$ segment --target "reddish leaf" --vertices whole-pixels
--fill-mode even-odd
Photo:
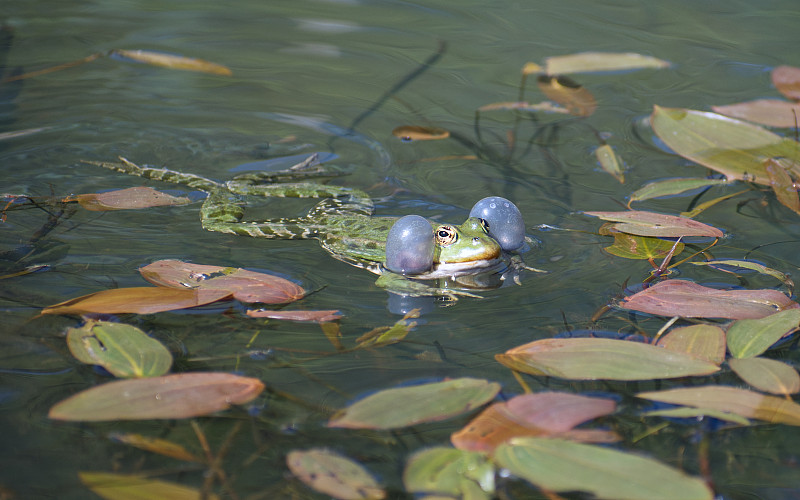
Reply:
[[[221,290],[232,294],[234,298],[243,302],[256,302],[273,304],[291,302],[302,298],[305,292],[302,288],[290,281],[276,276],[244,270],[244,269],[188,263],[177,260],[161,260],[140,268],[140,272],[146,280],[156,285],[181,289]]]
[[[668,316],[744,319],[761,318],[782,310],[798,308],[798,304],[779,291],[770,289],[748,290],[722,290],[706,287],[689,281],[673,279],[661,282],[624,299],[620,306],[624,308],[657,315]]]
[[[463,450],[491,452],[498,445],[515,436],[526,436],[547,435],[569,438],[568,432],[578,425],[597,417],[613,413],[616,408],[615,401],[608,399],[582,396],[569,393],[543,392],[518,396],[506,402],[493,404],[476,417],[465,427],[451,435],[451,441],[455,447]],[[591,435],[577,435],[577,437],[602,437]]]
[[[800,100],[800,68],[782,65],[774,68],[771,75],[772,81],[777,90],[790,99]]]
[[[319,323],[336,321],[344,316],[337,310],[298,311],[297,310],[283,311],[265,310],[249,310],[245,313],[250,317],[276,319],[301,322],[315,322]]]
[[[612,227],[620,232],[643,236],[662,237],[699,236],[722,238],[724,234],[718,229],[685,217],[661,214],[653,212],[630,210],[631,211],[611,212],[598,211],[584,212],[586,215],[595,216],[607,221],[618,222]]]
[[[99,193],[79,194],[74,197],[85,209],[92,211],[102,211],[128,209],[138,209],[161,206],[182,205],[190,203],[189,198],[172,196],[149,187],[134,187],[130,188]]]
[[[761,99],[722,106],[712,106],[712,110],[718,113],[728,116],[745,120],[769,126],[785,128],[794,127],[798,122],[798,117],[800,117],[800,104],[793,102],[776,99]]]
[[[165,419],[186,418],[205,415],[227,409],[233,404],[245,404],[262,392],[264,385],[260,380],[226,373],[203,372],[177,374],[149,378],[114,381],[82,391],[58,403],[50,409],[49,417],[57,420],[91,421]]]
[[[71,299],[67,301],[44,308],[41,314],[79,314],[90,313],[113,314],[126,313],[147,314],[199,306],[228,298],[230,293],[223,290],[209,290],[177,289],[158,287],[134,287],[106,290]]]

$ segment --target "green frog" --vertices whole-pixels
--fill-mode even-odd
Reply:
[[[128,174],[187,186],[208,193],[200,212],[203,227],[207,230],[254,237],[288,239],[318,239],[324,249],[337,259],[380,275],[377,285],[399,294],[415,296],[437,296],[455,300],[457,295],[478,296],[459,288],[471,286],[473,276],[488,272],[504,277],[510,268],[516,280],[520,268],[526,268],[518,254],[512,253],[525,245],[524,226],[518,209],[510,201],[496,197],[487,198],[476,204],[467,220],[462,225],[438,224],[434,227],[420,216],[407,216],[402,218],[373,216],[373,201],[364,191],[308,180],[315,177],[329,177],[342,174],[317,163],[314,154],[304,161],[288,169],[276,172],[261,172],[241,174],[226,182],[219,182],[193,174],[138,165],[121,158],[121,163],[87,162]],[[262,221],[245,221],[242,197],[246,195],[273,197],[322,198],[304,217],[271,219]]]

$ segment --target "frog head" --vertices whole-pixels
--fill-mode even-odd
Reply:
[[[475,272],[479,270],[496,264],[502,253],[500,245],[489,233],[489,224],[482,218],[470,217],[462,225],[440,225],[434,231],[434,244],[433,263],[431,272],[438,275],[451,276]]]

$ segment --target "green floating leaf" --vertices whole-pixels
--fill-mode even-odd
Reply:
[[[204,372],[167,375],[159,377],[114,381],[82,391],[58,403],[51,408],[48,416],[53,419],[75,421],[100,421],[123,420],[167,419],[186,418],[205,415],[224,410],[235,404],[243,404],[250,401],[263,391],[264,385],[260,380],[226,373]]]
[[[545,59],[545,72],[550,75],[558,75],[581,72],[619,71],[646,68],[661,68],[668,67],[671,63],[657,58],[636,53],[583,52],[569,55],[549,57]]]
[[[771,186],[779,202],[796,213],[800,213],[800,198],[798,195],[796,184],[783,164],[783,163],[773,158],[769,158],[764,161],[764,166],[769,178]]]
[[[595,155],[602,168],[608,173],[616,178],[620,183],[624,183],[624,177],[623,170],[617,157],[612,147],[608,144],[604,144],[595,150]]]
[[[711,500],[714,494],[702,479],[689,476],[683,472],[653,459],[604,447],[555,439],[529,438],[515,438],[495,450],[494,459],[497,465],[545,490],[557,492],[584,491],[602,499],[627,500]]]
[[[385,498],[386,493],[368,471],[358,463],[348,458],[327,449],[317,448],[303,451],[295,450],[288,453],[286,457],[286,463],[292,473],[307,485],[316,491],[340,500],[377,500]]]
[[[653,212],[632,210],[616,212],[596,211],[584,212],[584,215],[595,216],[607,221],[617,222],[613,227],[616,231],[642,236],[665,237],[695,236],[720,238],[725,235],[718,229],[685,217],[661,214]]]
[[[656,284],[624,299],[620,307],[656,315],[669,316],[741,319],[762,318],[785,309],[796,309],[800,306],[784,294],[776,290],[769,289],[751,290],[721,290],[703,286],[686,280],[670,279]]]
[[[89,321],[80,328],[67,328],[67,343],[72,354],[80,361],[87,364],[100,365],[117,377],[150,377],[162,375],[168,372],[172,364],[172,356],[165,346],[136,327],[120,323],[100,321]]]
[[[485,454],[444,447],[435,447],[420,451],[412,455],[407,462],[403,476],[404,486],[409,493],[421,495],[440,495],[472,500],[488,500],[495,491],[495,469]]]
[[[196,500],[201,498],[201,491],[197,489],[170,482],[145,477],[140,475],[118,474],[114,473],[82,471],[78,473],[81,482],[93,492],[104,499],[115,500],[167,499],[174,500]],[[218,500],[218,495],[211,493],[206,496],[210,500]]]
[[[101,211],[150,208],[152,207],[182,205],[190,203],[190,199],[185,197],[175,197],[148,187],[143,186],[100,193],[79,194],[74,197],[82,207],[91,211]]]
[[[683,243],[656,238],[652,237],[638,236],[626,233],[613,232],[614,240],[614,244],[604,248],[604,250],[611,254],[622,258],[647,260],[664,258],[671,252],[674,246],[675,250],[673,255],[677,256],[682,252],[685,246]]]
[[[741,180],[770,185],[769,177],[763,165],[764,160],[775,157],[794,157],[798,150],[798,143],[773,133],[759,126],[713,113],[687,109],[655,107],[650,119],[655,134],[670,148],[679,155],[725,175],[730,181]]]
[[[500,391],[500,385],[483,379],[465,378],[449,380],[407,387],[383,390],[358,401],[335,415],[328,423],[328,427],[383,429],[398,428],[428,422],[443,420],[476,409],[492,399]]]
[[[727,266],[738,267],[743,269],[747,269],[771,276],[783,282],[790,290],[794,288],[794,284],[788,275],[774,269],[765,266],[757,262],[745,260],[729,259],[716,259],[707,261],[691,262],[695,265],[705,265],[715,268],[719,268],[716,266]]]
[[[658,345],[671,350],[681,352],[710,361],[718,366],[724,361],[726,348],[725,333],[719,326],[704,324],[699,324],[672,329],[659,340]]]
[[[570,379],[589,380],[597,379],[618,380],[644,380],[706,375],[718,371],[719,367],[713,363],[682,353],[643,343],[611,339],[595,338],[553,338],[536,341],[516,347],[495,356],[496,360],[514,370],[530,374],[553,376]]]
[[[656,410],[642,413],[643,416],[658,416],[668,418],[695,418],[710,417],[745,426],[750,425],[750,421],[742,416],[733,413],[705,408],[698,408],[680,407],[678,408],[673,408],[660,410]]]
[[[728,363],[734,372],[748,384],[760,390],[775,394],[788,395],[800,392],[800,374],[791,366],[780,361],[758,357],[753,358],[731,359]]]
[[[735,118],[741,119],[767,126],[785,128],[794,127],[798,122],[798,116],[800,116],[800,104],[794,102],[777,99],[760,99],[756,100],[720,106],[711,106],[712,110],[717,113]]]
[[[800,405],[790,400],[766,395],[752,391],[728,386],[710,385],[710,386],[672,389],[663,391],[642,392],[635,396],[649,400],[704,409],[709,409],[733,413],[749,418],[761,420],[772,423],[781,423],[800,427]]]
[[[666,196],[676,195],[688,191],[709,186],[730,184],[728,180],[722,179],[690,178],[678,178],[652,182],[645,185],[631,194],[629,200],[631,202],[643,201]]]
[[[727,344],[732,356],[736,358],[745,358],[757,356],[763,353],[784,336],[800,327],[800,308],[783,311],[758,319],[744,319],[736,321],[727,330]]]

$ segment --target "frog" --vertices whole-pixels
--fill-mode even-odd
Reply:
[[[372,198],[361,189],[318,182],[314,178],[343,175],[343,170],[321,165],[314,154],[290,168],[274,172],[247,172],[227,181],[217,181],[194,174],[169,169],[138,165],[120,156],[120,162],[85,162],[130,175],[186,186],[207,193],[199,212],[202,226],[210,231],[261,238],[284,239],[318,239],[323,249],[334,258],[378,275],[377,285],[397,294],[411,296],[433,296],[455,301],[458,296],[481,297],[467,290],[475,283],[472,277],[491,272],[503,280],[510,271],[517,283],[520,269],[527,269],[518,254],[519,249],[528,245],[517,206],[501,197],[489,197],[476,204],[468,218],[460,225],[434,222],[415,215],[402,217],[376,216]],[[321,199],[305,216],[252,221],[245,220],[244,196],[314,198]],[[505,209],[497,219],[497,203],[503,204]],[[499,227],[493,232],[491,226],[499,222]]]

